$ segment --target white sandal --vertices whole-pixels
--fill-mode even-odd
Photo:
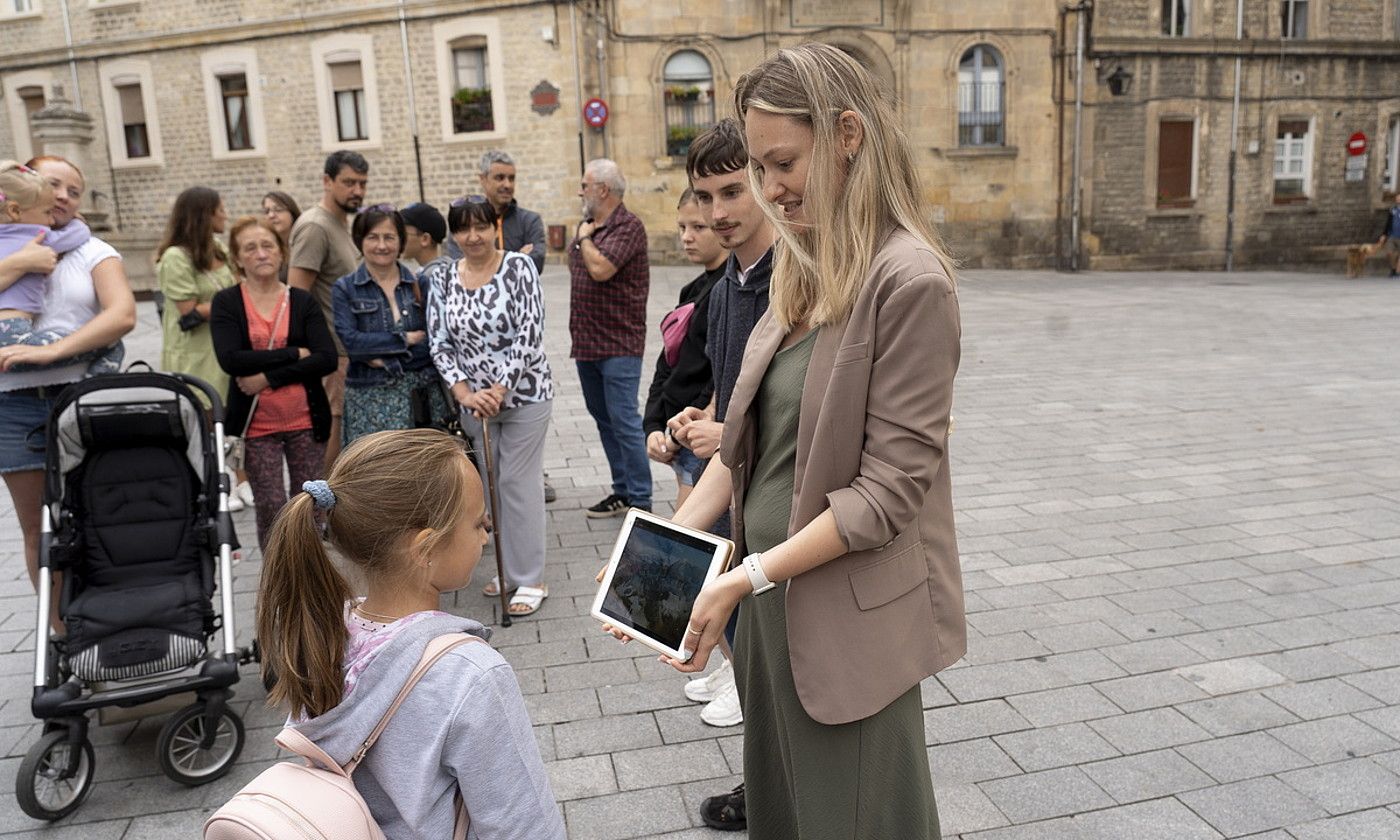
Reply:
[[[530,615],[538,611],[544,599],[548,597],[547,589],[543,586],[539,587],[519,586],[509,601],[508,612],[511,617],[521,617]],[[517,606],[526,607],[523,611],[516,611]]]

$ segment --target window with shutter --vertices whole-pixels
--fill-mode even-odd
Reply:
[[[1193,171],[1195,126],[1193,121],[1181,120],[1162,120],[1159,125],[1157,194],[1157,207],[1190,207],[1194,202],[1193,187]]]

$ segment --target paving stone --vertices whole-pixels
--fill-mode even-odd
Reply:
[[[1119,713],[1120,709],[1093,687],[1081,685],[1013,696],[1006,698],[1012,707],[1034,726],[1041,727],[1105,717]]]
[[[1381,705],[1379,701],[1362,691],[1338,679],[1325,679],[1306,683],[1280,686],[1264,690],[1265,696],[1304,719],[1315,719],[1371,709]]]
[[[1220,782],[1227,783],[1274,774],[1308,766],[1310,760],[1266,733],[1256,732],[1180,746],[1178,752]]]
[[[546,766],[552,790],[557,800],[562,802],[617,792],[618,786],[611,758],[607,755],[594,755],[548,762]]]
[[[1096,683],[1094,687],[1124,711],[1133,712],[1182,702],[1209,696],[1189,680],[1171,672],[1157,672]]]
[[[1019,775],[1022,771],[990,737],[928,747],[929,765],[935,788],[956,786],[1010,776]]]
[[[1130,674],[1137,674],[1168,669],[1203,661],[1205,657],[1173,638],[1136,641],[1125,645],[1104,649],[1103,653]]]
[[[1299,723],[1268,730],[1268,733],[1317,764],[1364,756],[1400,748],[1400,742],[1354,716],[1344,715],[1337,717]]]
[[[1061,837],[1073,837],[1088,840],[1215,840],[1221,836],[1211,826],[1175,799],[1160,799],[1075,815],[1061,822],[1064,827]]]
[[[1081,767],[1087,775],[1119,803],[1124,804],[1167,796],[1186,791],[1212,786],[1216,781],[1173,750],[1160,750],[1085,764]]]
[[[1316,767],[1306,768],[1279,774],[1279,779],[1325,808],[1333,815],[1400,802],[1400,778],[1380,765],[1365,757]]]
[[[1124,754],[1148,751],[1208,739],[1210,735],[1175,709],[1163,708],[1142,711],[1089,722],[1090,726]]]
[[[1325,816],[1325,812],[1317,805],[1274,778],[1260,778],[1179,794],[1177,798],[1226,836],[1233,837],[1304,822]]]
[[[728,776],[730,771],[717,743],[707,741],[694,744],[670,745],[630,751],[615,751],[612,755],[612,763],[616,770],[618,785],[623,790],[644,788]]]
[[[655,719],[650,714],[626,715],[556,724],[553,728],[556,750],[560,759],[661,745],[661,738]]]
[[[930,744],[947,743],[1032,728],[1030,724],[1004,700],[991,700],[929,710],[924,712],[926,738]]]
[[[1297,826],[1290,827],[1290,833],[1299,840],[1392,840],[1400,835],[1400,816],[1382,808],[1333,817]]]
[[[1030,772],[1077,764],[1118,755],[1118,751],[1094,731],[1081,722],[995,736],[993,740],[1026,771]]]
[[[1180,704],[1176,708],[1215,736],[1225,736],[1260,730],[1297,722],[1297,716],[1270,700],[1259,692],[1247,692]]]
[[[1111,806],[1114,801],[1078,768],[1067,767],[981,783],[980,788],[1013,823],[1024,823],[1077,813],[1087,810]]]
[[[690,828],[690,819],[679,789],[672,786],[626,792],[567,802],[564,807],[568,833],[572,837],[586,837],[595,840],[619,840]]]
[[[1372,671],[1348,675],[1342,678],[1344,682],[1362,690],[1387,705],[1400,705],[1400,668],[1391,668],[1378,671]]]
[[[1286,678],[1252,658],[1242,658],[1192,665],[1176,669],[1175,673],[1190,681],[1209,694],[1215,695],[1226,694],[1271,686],[1286,682]]]
[[[946,788],[936,788],[935,795],[939,816],[939,827],[945,837],[1009,825],[1007,818],[976,785],[968,784]]]

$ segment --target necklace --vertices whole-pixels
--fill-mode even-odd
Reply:
[[[375,613],[363,608],[362,604],[356,604],[352,609],[365,617],[390,623],[399,620],[402,616],[396,617]]]

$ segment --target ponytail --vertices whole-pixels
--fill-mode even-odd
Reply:
[[[276,519],[264,557],[257,603],[256,631],[262,653],[262,668],[270,705],[287,706],[294,717],[316,717],[340,704],[343,691],[342,661],[347,641],[344,619],[344,603],[353,596],[351,586],[332,561],[321,540],[312,497],[304,492],[296,494]]]

